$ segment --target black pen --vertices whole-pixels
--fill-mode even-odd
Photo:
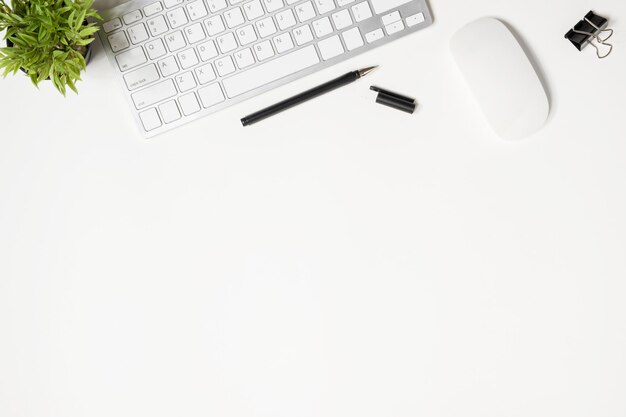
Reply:
[[[377,67],[373,66],[350,72],[332,80],[280,102],[242,118],[241,122],[243,126],[248,126],[276,114],[333,90],[351,83],[366,75]]]

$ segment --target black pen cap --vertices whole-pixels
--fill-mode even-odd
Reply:
[[[412,114],[416,107],[415,99],[374,86],[370,86],[370,90],[378,92],[376,100],[377,103],[384,105]]]

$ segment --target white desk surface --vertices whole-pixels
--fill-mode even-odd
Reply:
[[[0,415],[5,417],[216,416],[232,417],[381,416],[625,416],[626,380],[626,3],[622,0],[492,1],[430,0],[437,24],[426,30],[149,141],[139,138],[114,74],[99,47],[77,95],[62,99],[47,85],[36,92],[23,77],[0,80]],[[553,112],[547,126],[532,138],[512,144],[491,134],[451,60],[446,42],[466,22],[487,15],[503,18],[527,41],[549,84]],[[369,64],[382,65],[373,76],[250,128],[241,128],[239,117],[344,72]],[[562,35],[591,8],[610,17],[616,31],[613,56],[599,62],[590,50],[579,54]],[[371,83],[418,97],[420,108],[413,117],[375,104]]]

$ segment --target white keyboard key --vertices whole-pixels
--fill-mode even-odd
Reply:
[[[122,19],[126,25],[129,25],[140,20],[141,20],[142,16],[141,12],[139,10],[135,10],[131,12],[124,15]]]
[[[121,22],[119,18],[115,18],[106,22],[102,25],[102,29],[107,33],[121,28],[122,26]]]
[[[388,35],[391,35],[396,33],[402,31],[405,27],[402,21],[400,21],[402,20],[395,22],[384,27]]]
[[[180,119],[181,115],[175,100],[172,100],[167,102],[160,105],[159,108],[161,114],[164,122],[167,124]]]
[[[406,22],[408,27],[411,27],[421,23],[425,21],[425,19],[423,13],[420,13],[413,15],[406,18]]]
[[[318,38],[321,38],[333,32],[332,26],[328,17],[324,17],[320,19],[313,22],[312,26],[315,33]]]
[[[372,13],[367,1],[365,1],[352,6],[351,8],[356,22],[360,22],[369,18],[372,17]]]
[[[223,14],[226,21],[227,26],[231,29],[239,25],[244,23],[245,20],[242,13],[241,9],[237,6],[236,8],[229,10]]]
[[[219,16],[214,16],[206,20],[205,21],[205,25],[209,36],[213,36],[222,32],[226,29],[224,25],[223,19]]]
[[[167,44],[168,48],[171,52],[181,49],[186,46],[186,41],[185,43],[184,37],[181,31],[177,31],[169,34],[165,36],[165,40]]]
[[[200,41],[205,39],[206,37],[204,30],[201,23],[196,23],[191,25],[184,28],[184,32],[187,38],[188,44],[193,44]]]
[[[128,48],[130,45],[127,37],[125,32],[121,31],[108,36],[108,40],[112,51],[115,52]]]
[[[295,8],[298,18],[300,22],[304,22],[314,18],[316,14],[311,1],[309,1],[299,5]]]
[[[166,50],[162,40],[157,38],[156,40],[146,43],[145,47],[147,51],[149,58],[152,60],[156,59],[166,54]]]
[[[270,42],[271,41],[267,40],[255,45],[253,49],[254,49],[256,55],[258,60],[262,61],[274,56],[274,52]]]
[[[303,25],[293,30],[294,39],[299,46],[304,44],[313,40],[313,35],[309,26],[307,25]]]
[[[177,91],[172,79],[169,79],[145,88],[132,94],[131,96],[136,108],[139,110],[145,108],[176,95]]]
[[[345,9],[340,11],[333,14],[332,17],[334,23],[337,30],[341,30],[349,26],[353,23],[348,10]]]
[[[196,0],[186,5],[187,11],[190,18],[193,21],[197,20],[208,15],[207,9],[204,5],[203,0]]]
[[[197,85],[195,81],[194,77],[191,71],[176,75],[175,79],[180,92],[185,92],[190,90],[196,87]]]
[[[335,5],[333,0],[314,0],[316,7],[318,11],[318,14],[324,14],[331,11],[335,9]]]
[[[146,17],[148,17],[163,11],[163,7],[161,3],[160,2],[156,2],[143,7],[143,10]]]
[[[206,64],[195,69],[196,76],[198,81],[201,85],[205,84],[215,79],[216,79],[216,75],[213,69],[211,64]]]
[[[198,52],[202,61],[206,61],[213,58],[217,56],[218,54],[215,44],[213,40],[210,40],[197,46]]]
[[[160,77],[156,68],[155,64],[151,64],[146,66],[130,72],[124,75],[124,80],[128,89],[131,91],[149,84],[153,82],[158,80]]]
[[[271,16],[256,22],[256,24],[258,33],[261,38],[263,38],[273,34],[277,32],[277,29],[275,25],[272,17]]]
[[[254,64],[255,62],[253,55],[249,47],[239,51],[234,54],[235,59],[237,66],[241,69],[245,68]]]
[[[144,24],[142,23],[129,28],[127,32],[133,44],[137,44],[146,40],[150,37],[149,36]]]
[[[157,63],[163,77],[166,77],[176,73],[180,70],[174,56],[168,56],[162,60]]]
[[[198,58],[194,49],[190,48],[178,53],[178,59],[182,68],[183,69],[187,69],[194,66],[198,64],[199,62]]]
[[[295,17],[291,9],[288,9],[283,11],[276,14],[277,23],[281,31],[291,27],[295,25],[296,23]]]
[[[245,14],[248,20],[253,20],[263,15],[264,11],[262,6],[259,0],[254,0],[244,4],[243,7]]]
[[[401,20],[401,17],[399,11],[396,11],[382,16],[381,18],[383,26],[384,25],[388,25],[397,21]]]
[[[188,20],[182,7],[167,12],[166,15],[172,29],[174,29],[185,25],[188,21]]]
[[[271,13],[280,9],[285,6],[283,0],[264,0],[265,5],[268,13]]]
[[[147,21],[148,28],[152,36],[156,36],[164,33],[168,31],[168,27],[163,15],[160,15],[148,20]]]
[[[227,4],[225,0],[207,0],[207,4],[209,8],[209,10],[213,13],[217,12],[217,11],[225,9],[227,6]]]
[[[296,3],[301,0],[286,0],[287,4],[291,5]]]
[[[337,0],[337,3],[339,7],[342,7],[354,2],[356,0]]]
[[[182,4],[184,0],[164,0],[164,5],[165,3],[166,8],[171,8],[176,6]]]
[[[199,111],[200,110],[200,106],[196,97],[194,93],[192,93],[179,97],[178,101],[180,105],[182,111],[185,116],[188,116]]]
[[[342,36],[346,47],[349,52],[360,47],[364,45],[364,43],[358,27],[351,28],[347,31],[343,32]]]
[[[244,46],[253,42],[257,40],[257,36],[252,25],[248,25],[240,28],[236,30],[237,36],[241,45]]]
[[[366,36],[366,40],[368,43],[372,43],[383,38],[384,34],[382,29],[376,29],[376,30],[366,33],[365,38]]]
[[[323,60],[327,60],[335,57],[344,53],[344,49],[341,43],[341,41],[338,35],[336,35],[329,38],[323,40],[318,43],[318,47]]]
[[[234,36],[232,32],[231,32],[217,38],[217,42],[220,50],[222,53],[226,53],[235,49],[238,47],[237,43]]]
[[[235,71],[235,66],[230,56],[226,56],[224,57],[219,59],[215,61],[215,65],[218,73],[222,77],[231,73]]]
[[[273,38],[274,44],[277,52],[280,54],[293,48],[294,44],[289,33],[288,32],[277,36]]]
[[[162,124],[159,117],[156,109],[152,108],[139,114],[139,116],[145,131],[150,131],[155,129],[161,126]]]
[[[224,101],[225,99],[224,95],[218,83],[215,83],[208,86],[199,89],[198,94],[204,108],[207,108],[214,105]]]
[[[116,60],[121,71],[126,71],[136,67],[148,61],[142,47],[137,47],[121,53],[116,56]]]
[[[319,63],[319,58],[313,44],[306,47],[287,54],[237,74],[223,81],[223,85],[228,97],[232,98],[305,69]]]

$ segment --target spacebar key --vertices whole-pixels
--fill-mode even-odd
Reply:
[[[233,76],[223,81],[223,85],[229,98],[233,98],[267,84],[285,77],[307,68],[319,62],[319,58],[314,46],[309,46],[298,50]]]

